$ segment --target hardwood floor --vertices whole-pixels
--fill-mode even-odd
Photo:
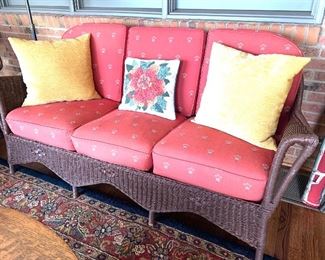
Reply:
[[[283,202],[282,201],[270,220],[268,226],[268,235],[265,253],[282,260],[325,260],[325,214],[291,204]],[[194,214],[182,213],[169,213],[168,217],[176,218],[188,225],[194,226],[199,230],[213,235],[215,234],[242,244],[242,243],[217,227],[213,225],[206,220]],[[114,196],[132,203],[132,201],[120,192],[108,185],[97,185],[91,188],[106,193],[110,196]],[[51,171],[38,164],[31,164],[30,167],[46,174],[54,175]],[[0,158],[6,158],[6,151],[3,139],[0,139]]]
[[[300,260],[325,260],[325,214],[301,207],[283,202],[279,206],[271,219],[268,226],[268,236],[266,249],[266,253],[279,259]]]

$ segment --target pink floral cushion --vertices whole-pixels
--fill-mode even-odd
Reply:
[[[155,115],[172,120],[176,120],[175,111],[174,98],[175,86],[178,69],[180,62],[179,60],[144,60],[128,57],[125,62],[125,68],[124,85],[122,102],[119,107],[120,110],[128,110],[142,112]]]
[[[172,131],[157,144],[154,146],[153,153],[154,173],[166,177],[197,186],[205,188],[212,191],[222,193],[230,196],[253,201],[259,201],[263,196],[274,154],[271,150],[260,148],[223,132],[204,126],[195,124],[188,120]]]
[[[150,170],[152,167],[152,152],[153,146],[157,143],[168,133],[186,119],[183,115],[177,114],[176,120],[168,120],[164,118],[148,114],[129,111],[123,111],[115,110],[106,115],[85,125],[80,127],[73,133],[72,140],[77,152],[91,157],[100,160],[142,170]]]
[[[74,130],[82,125],[98,118],[104,115],[117,107],[118,103],[107,99],[98,99],[98,100],[63,102],[32,106],[18,108],[12,111],[7,115],[6,120],[12,132],[19,136],[53,146],[69,150],[75,150],[71,140],[71,135]]]

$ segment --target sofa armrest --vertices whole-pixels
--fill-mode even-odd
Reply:
[[[2,76],[0,79],[0,108],[1,124],[1,128],[4,133],[7,134],[9,133],[9,129],[7,124],[5,120],[7,114],[12,110],[16,108],[21,106],[26,96],[26,87],[22,79],[22,76]]]
[[[298,172],[308,157],[310,157],[317,147],[319,141],[317,135],[315,135],[301,112],[301,105],[303,86],[301,86],[294,110],[292,114],[289,122],[284,131],[272,164],[268,181],[266,187],[264,198],[262,203],[266,209],[272,209],[276,207],[291,181]],[[285,175],[281,174],[281,168],[283,160],[288,149],[295,144],[298,144],[302,146],[302,151],[296,159],[291,167]]]

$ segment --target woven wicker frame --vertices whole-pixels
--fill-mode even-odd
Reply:
[[[6,141],[10,171],[14,171],[14,165],[23,163],[38,162],[46,166],[71,185],[76,197],[78,187],[102,183],[111,184],[149,211],[149,225],[153,224],[155,213],[164,212],[192,212],[202,216],[216,225],[257,249],[255,259],[262,259],[266,236],[267,221],[277,206],[288,185],[305,161],[314,151],[318,143],[318,137],[313,133],[301,112],[301,106],[303,87],[303,81],[289,122],[284,132],[270,170],[270,174],[263,199],[260,203],[249,202],[206,190],[202,188],[193,186],[145,172],[100,161],[80,154],[26,139],[15,135],[11,133],[5,120],[7,113],[21,105],[26,95],[26,88],[20,76],[1,77],[0,88],[0,105],[1,125]],[[303,146],[303,150],[285,176],[279,176],[280,168],[286,152],[288,148],[297,143]]]

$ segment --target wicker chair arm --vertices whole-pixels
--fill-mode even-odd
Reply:
[[[263,202],[264,207],[267,209],[272,209],[276,207],[291,181],[298,172],[308,157],[310,157],[317,147],[319,141],[318,136],[314,134],[301,112],[300,105],[295,108],[297,108],[293,113],[289,122],[284,132],[276,153],[272,164]],[[280,176],[282,162],[288,149],[297,143],[303,147],[301,152],[285,176]]]
[[[22,80],[22,76],[3,76],[0,80],[0,109],[1,123],[1,127],[2,131],[7,135],[10,131],[7,124],[5,120],[7,113],[16,108],[21,106],[26,96],[26,87]]]

